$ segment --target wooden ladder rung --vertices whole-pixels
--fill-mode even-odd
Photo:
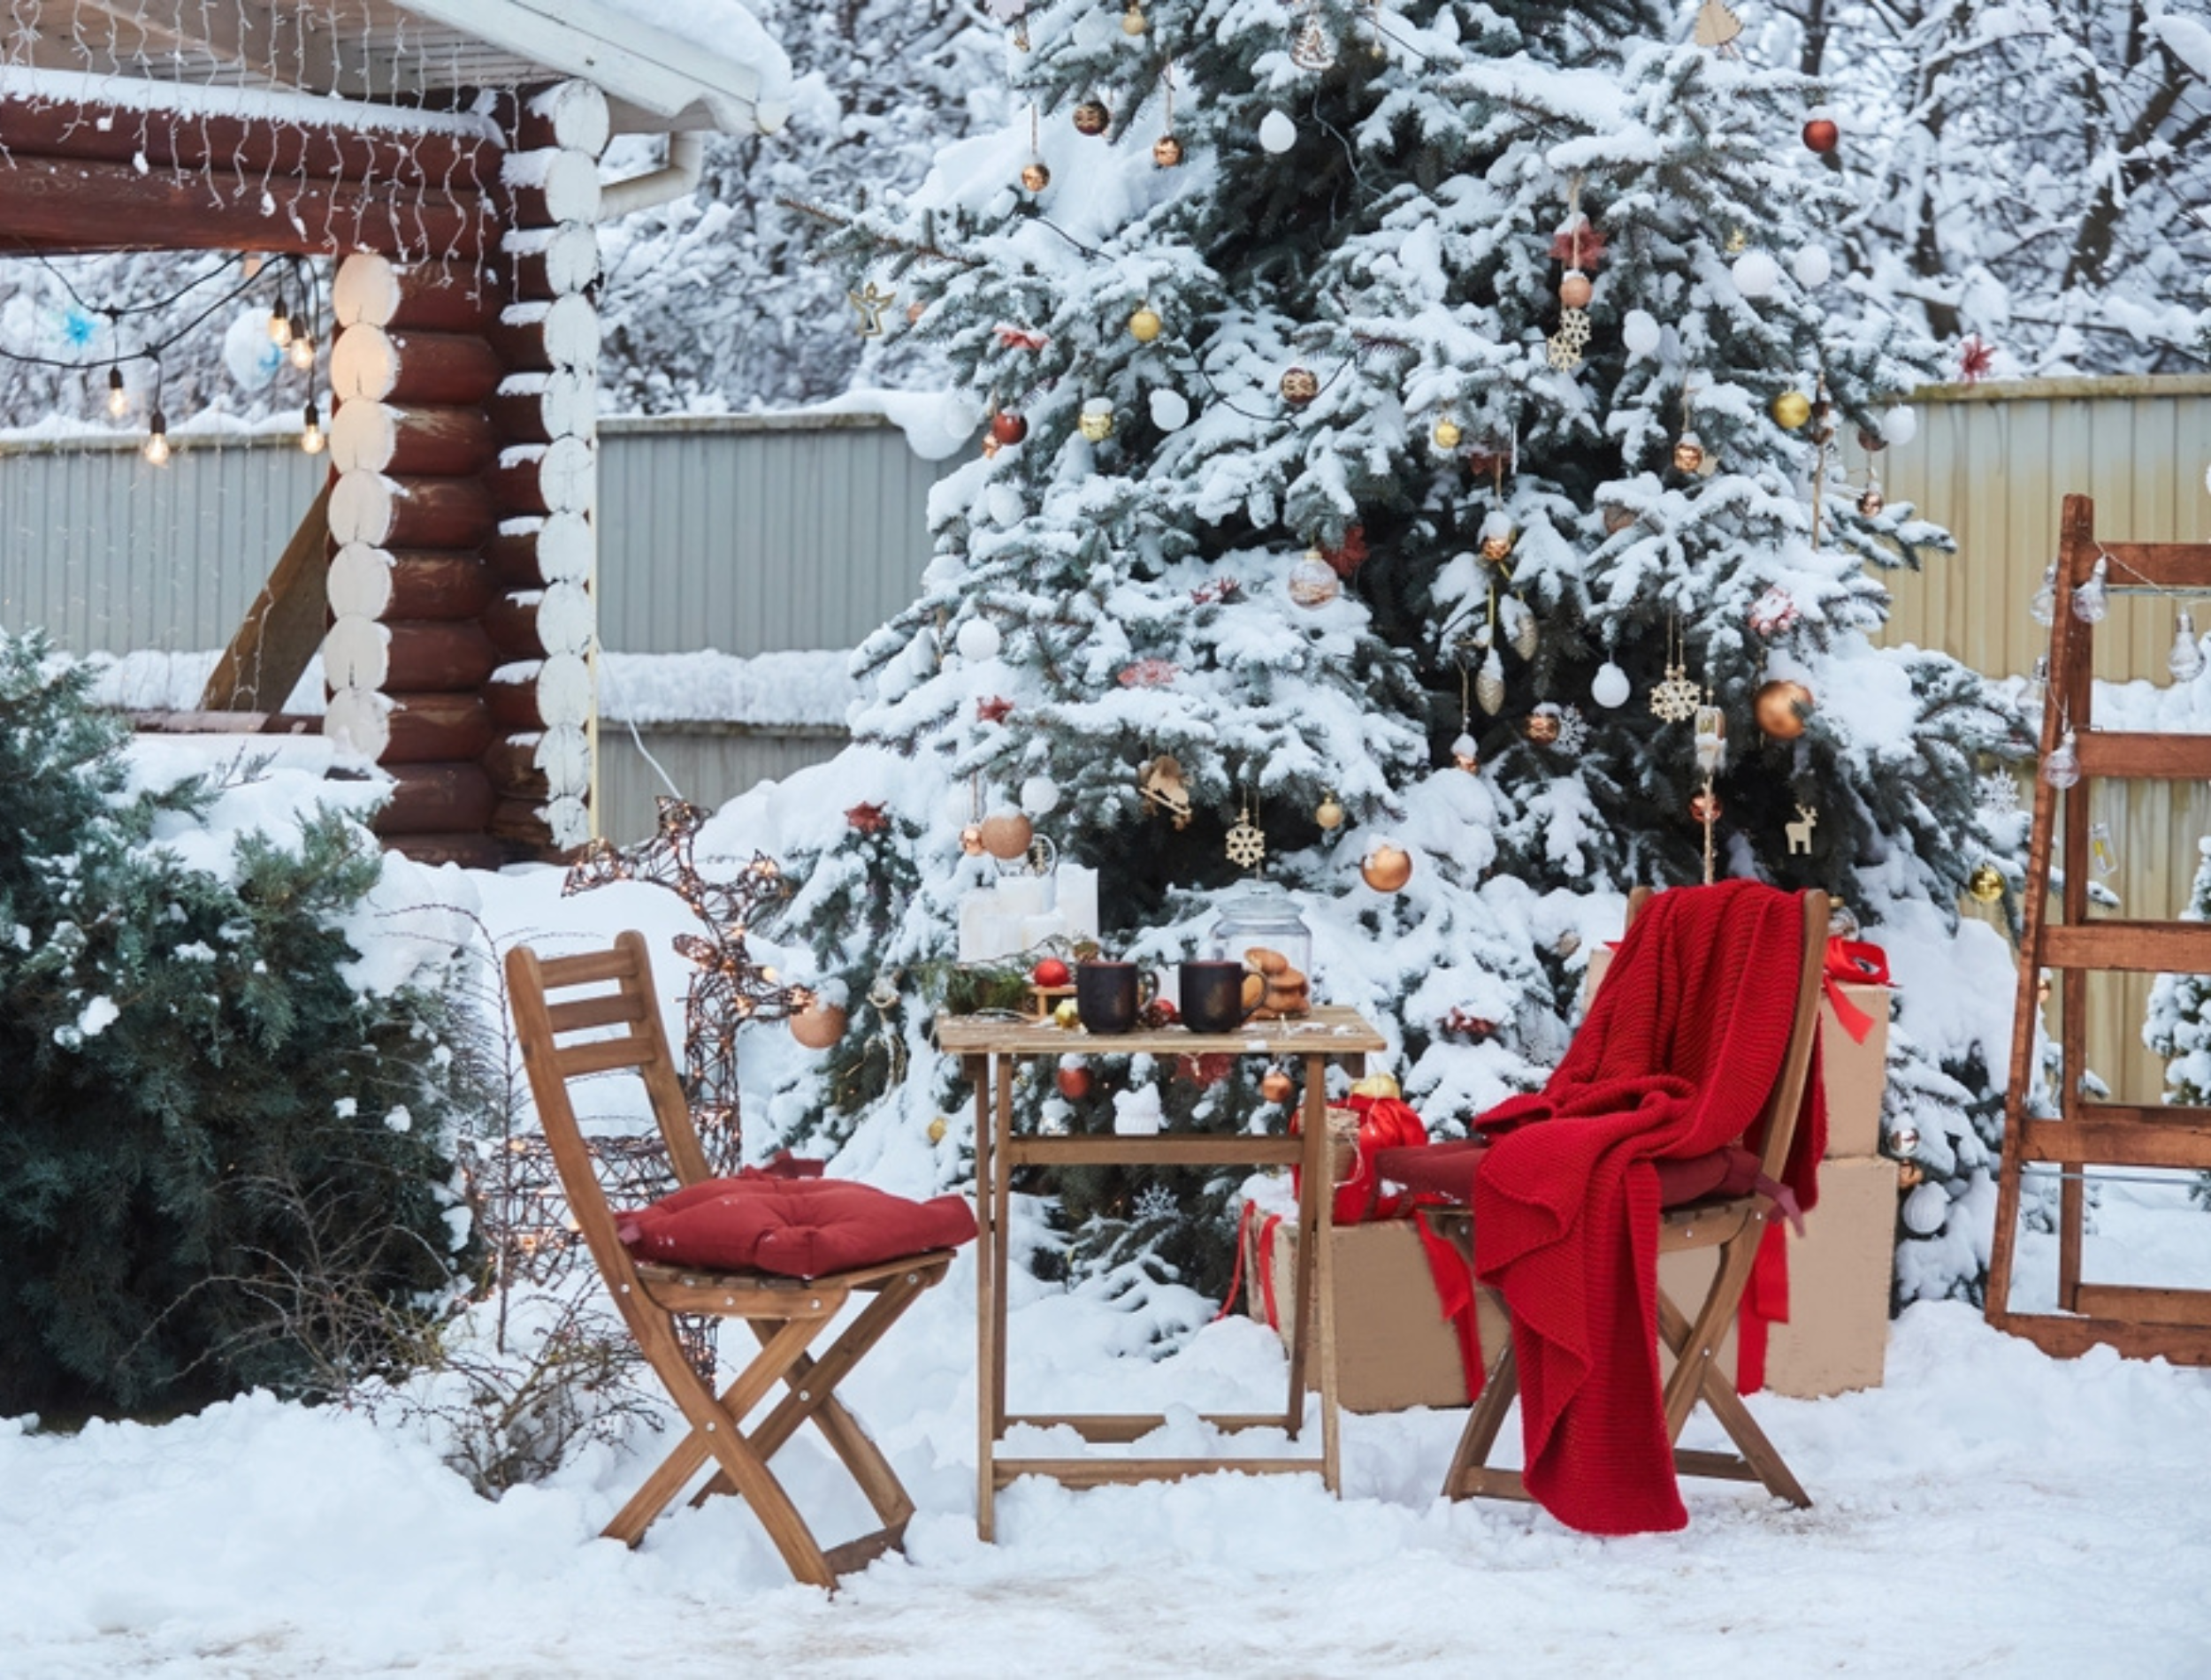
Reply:
[[[2076,1289],[2076,1306],[2080,1312],[2092,1317],[2122,1317],[2144,1323],[2211,1328],[2211,1290],[2089,1283],[2084,1281]]]
[[[2076,748],[2084,776],[2093,778],[2211,780],[2211,736],[2092,730],[2077,738]]]
[[[2211,974],[2211,925],[2104,920],[2065,925],[2048,925],[2040,929],[2040,965],[2045,967],[2128,973]]]
[[[2185,592],[2211,592],[2211,544],[2199,543],[2100,542],[2085,558],[2091,563],[2099,553],[2112,561],[2110,586],[2121,592],[2131,587],[2147,586]]]
[[[2070,1119],[2026,1119],[2021,1130],[2021,1159],[2036,1163],[2211,1169],[2211,1110],[2142,1108],[2114,1104],[2094,1104]]]

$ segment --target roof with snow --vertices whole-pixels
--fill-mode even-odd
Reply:
[[[480,93],[574,78],[593,82],[608,95],[617,133],[713,129],[734,133],[774,132],[786,120],[791,70],[783,52],[739,0],[75,0],[65,6],[19,6],[0,51],[0,93],[25,92],[21,71],[57,72],[102,80],[317,95],[385,105],[450,111],[466,108]]]

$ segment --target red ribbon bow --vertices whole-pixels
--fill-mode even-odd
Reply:
[[[1853,1003],[1841,989],[1844,984],[1890,985],[1890,975],[1885,951],[1876,944],[1834,936],[1828,939],[1822,985],[1827,1000],[1833,1008],[1838,1020],[1855,1042],[1863,1043],[1873,1024],[1873,1017]]]

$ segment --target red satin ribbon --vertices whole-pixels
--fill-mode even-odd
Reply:
[[[1849,999],[1841,989],[1846,984],[1889,985],[1890,976],[1885,951],[1871,943],[1847,940],[1838,936],[1828,939],[1822,984],[1826,999],[1834,1008],[1836,1019],[1855,1042],[1863,1043],[1873,1024],[1873,1017]]]

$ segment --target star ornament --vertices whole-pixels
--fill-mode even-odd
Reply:
[[[976,702],[976,716],[979,721],[987,723],[1002,723],[1014,708],[1014,701],[1001,696],[996,696]]]
[[[848,293],[848,301],[861,317],[856,333],[862,338],[882,338],[885,335],[884,316],[896,302],[895,294],[885,290],[870,279],[861,288]]]
[[[863,835],[879,833],[888,827],[888,819],[884,806],[880,804],[863,802],[847,809],[844,813],[851,829]]]

